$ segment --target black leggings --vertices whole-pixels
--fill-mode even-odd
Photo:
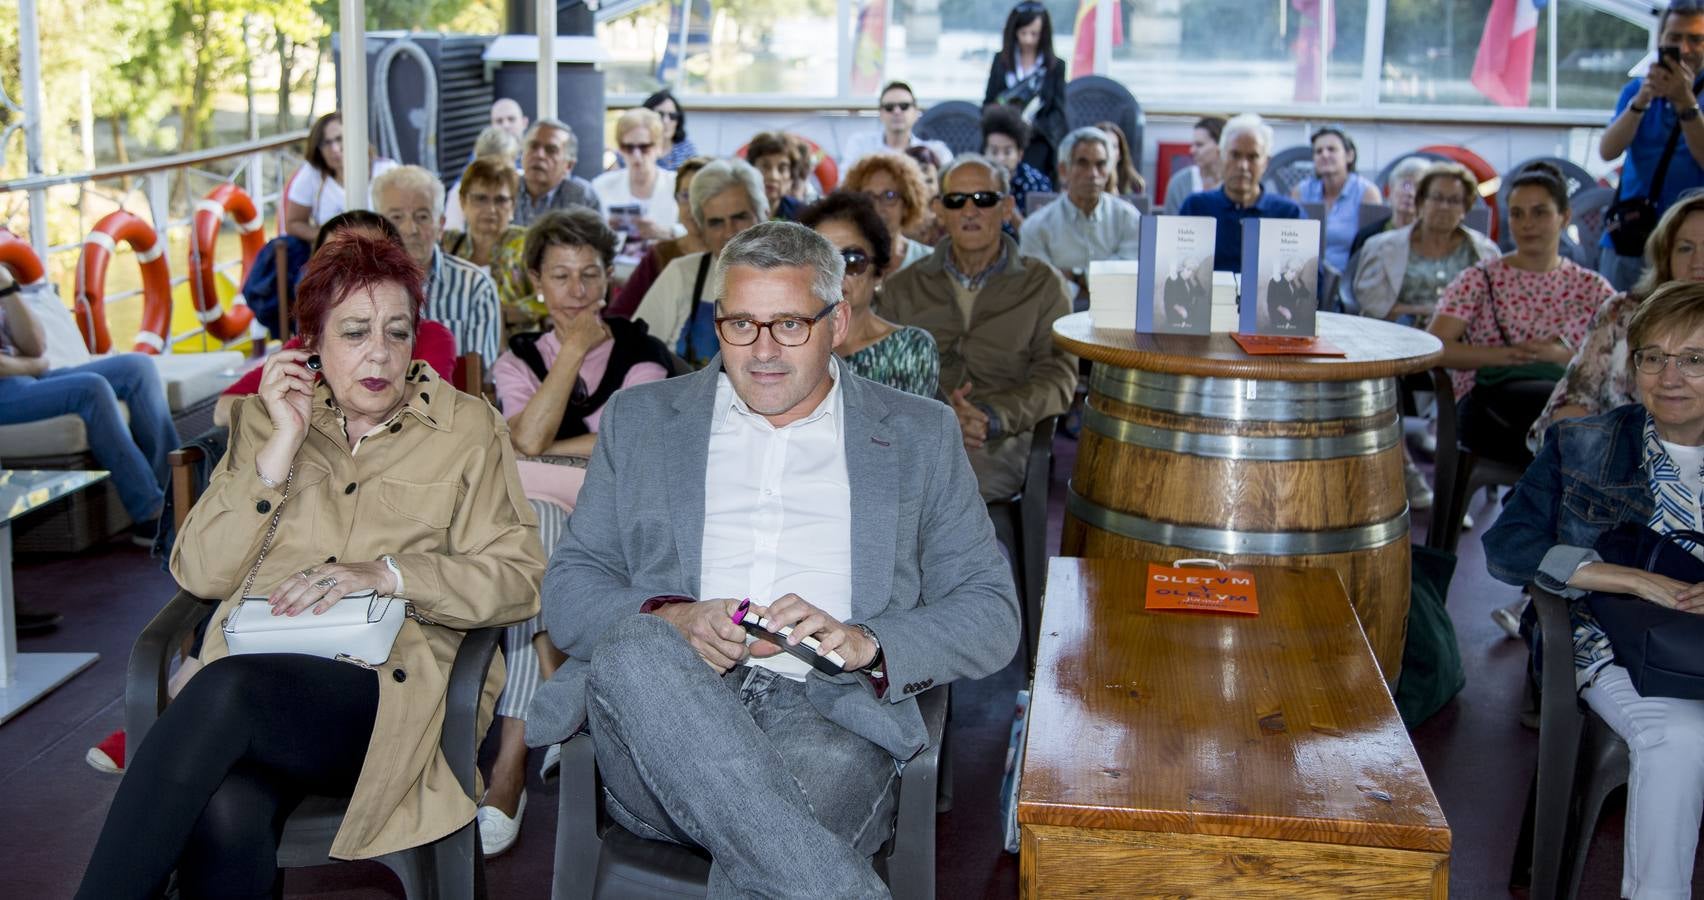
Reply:
[[[354,665],[295,654],[234,656],[218,659],[193,677],[132,754],[76,897],[91,900],[157,897],[175,868],[183,897],[272,898],[277,881],[276,852],[284,821],[307,794],[351,794],[362,766],[378,709],[379,687],[375,673]]]

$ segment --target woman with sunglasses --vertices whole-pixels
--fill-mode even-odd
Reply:
[[[1065,67],[1053,49],[1053,31],[1049,14],[1043,3],[1025,0],[1014,7],[1008,15],[1003,31],[1001,49],[992,62],[982,106],[997,103],[1015,108],[1036,132],[1023,158],[1041,172],[1053,172],[1055,150],[1069,128],[1066,110]]]
[[[663,151],[665,130],[662,118],[650,109],[638,108],[622,113],[616,124],[618,151],[626,167],[605,172],[593,179],[592,186],[604,210],[609,213],[615,230],[649,241],[668,239],[682,234],[675,194],[675,172],[659,167],[658,161]],[[629,208],[639,207],[638,218],[628,222],[616,222],[621,207]]]
[[[669,90],[661,90],[650,95],[643,103],[643,107],[656,113],[662,121],[664,138],[660,141],[661,156],[657,162],[658,168],[676,172],[682,163],[698,155],[697,149],[687,136],[684,111],[679,102]]]
[[[940,360],[933,337],[921,328],[899,325],[878,316],[873,308],[874,296],[884,274],[893,261],[890,233],[870,195],[841,190],[834,192],[801,212],[799,222],[821,234],[839,249],[846,263],[843,289],[852,317],[847,339],[836,349],[854,373],[897,389],[933,399],[937,393]]]
[[[846,174],[840,190],[868,195],[882,220],[889,238],[889,255],[898,262],[891,271],[896,271],[930,255],[932,246],[908,237],[905,233],[923,224],[933,193],[918,165],[908,156],[889,152],[880,152],[863,157]]]

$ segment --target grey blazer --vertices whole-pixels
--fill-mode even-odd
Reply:
[[[916,397],[855,376],[838,360],[845,417],[846,458],[851,491],[852,621],[870,626],[882,644],[889,687],[880,699],[863,675],[824,676],[813,671],[807,679],[807,695],[822,715],[905,760],[924,748],[927,736],[914,695],[954,679],[982,677],[1005,667],[1017,648],[1020,624],[1016,592],[966,456],[955,415],[937,400]],[[609,401],[577,506],[550,561],[543,585],[543,625],[569,659],[536,694],[528,713],[527,740],[535,747],[566,740],[586,719],[585,667],[605,630],[622,617],[638,614],[645,600],[660,595],[698,596],[708,447],[720,358],[698,373],[621,390]]]

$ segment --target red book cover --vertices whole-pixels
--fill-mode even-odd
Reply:
[[[1231,336],[1244,352],[1252,356],[1279,355],[1346,357],[1346,352],[1323,338],[1315,336],[1281,336],[1233,333]]]

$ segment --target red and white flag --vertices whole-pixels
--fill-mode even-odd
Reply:
[[[1549,0],[1493,0],[1476,56],[1470,79],[1474,87],[1497,105],[1509,107],[1526,107],[1530,95],[1539,13]]]

